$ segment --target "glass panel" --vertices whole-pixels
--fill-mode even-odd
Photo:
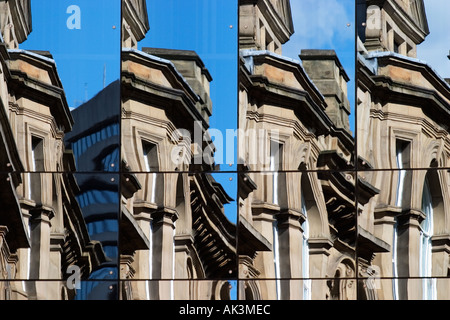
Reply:
[[[339,18],[335,19],[329,16],[329,11],[319,8],[329,5],[327,1],[319,1],[317,5],[312,6],[306,1],[278,1],[273,3],[273,11],[281,17],[276,23],[266,16],[265,4],[242,3],[239,7],[240,22],[239,37],[240,66],[239,71],[239,130],[241,134],[239,154],[243,163],[252,171],[269,170],[269,164],[268,138],[276,135],[283,144],[283,170],[298,170],[307,145],[319,150],[318,158],[304,164],[312,170],[319,168],[337,170],[353,168],[357,160],[353,157],[354,153],[354,79],[355,51],[353,18],[355,8],[354,1],[340,1],[332,4],[333,8],[330,12],[339,12]],[[315,146],[315,138],[307,139],[309,135],[323,138],[321,146]],[[327,28],[323,28],[318,21],[328,21]],[[328,32],[329,28],[333,28],[334,32]],[[281,28],[284,32],[278,33]]]
[[[409,295],[408,300],[448,300],[449,295],[448,290],[450,280],[447,276],[443,278],[415,278],[399,279],[400,283],[404,286],[409,288]],[[392,285],[393,279],[389,278],[382,278],[375,277],[371,278],[363,279],[358,280],[358,300],[396,300],[392,294]],[[433,297],[422,295],[425,289],[430,282],[437,288],[436,293]]]
[[[379,6],[363,1],[358,1],[356,14],[358,18],[357,51],[357,71],[358,84],[356,89],[357,115],[358,158],[364,161],[359,163],[360,170],[383,169],[395,169],[400,168],[396,162],[399,141],[405,147],[404,142],[408,141],[408,149],[402,152],[403,161],[409,161],[409,167],[403,166],[402,168],[427,169],[436,153],[437,167],[449,167],[448,156],[439,149],[441,144],[447,145],[448,129],[447,131],[448,115],[445,111],[448,107],[448,101],[441,104],[433,104],[434,97],[448,96],[449,88],[447,79],[450,75],[449,70],[446,66],[448,62],[448,49],[442,46],[445,35],[440,32],[448,22],[443,14],[439,12],[443,7],[443,3],[421,3],[415,2],[398,8],[387,14]],[[420,33],[407,35],[400,31],[405,19],[416,19],[421,21]],[[419,76],[415,73],[418,68],[428,68],[428,71]],[[401,19],[396,14],[405,9],[406,17]],[[429,95],[418,94],[425,86],[429,91]],[[428,81],[432,78],[439,78],[438,82]],[[437,134],[444,129],[444,135]],[[428,14],[418,14],[419,10]],[[415,37],[422,32],[422,37]]]
[[[194,279],[196,280],[140,280],[136,280],[120,281],[121,300],[174,300],[181,301],[188,300],[192,301],[188,305],[184,304],[180,309],[181,314],[190,311],[184,309],[190,305],[194,307],[195,301],[228,300],[236,300],[237,288],[237,281]]]
[[[135,146],[141,144],[133,139],[141,139],[153,143],[159,152],[157,156],[160,171],[168,172],[181,171],[215,171],[222,165],[229,165],[225,170],[236,170],[236,124],[237,118],[236,97],[236,63],[237,59],[236,26],[237,17],[236,12],[237,1],[182,1],[123,1],[122,76],[123,109],[122,122],[122,148],[126,169],[135,172],[146,170],[142,150],[135,150]],[[185,19],[186,15],[201,16],[203,19]]]
[[[442,265],[446,255],[444,247],[449,240],[448,234],[442,224],[445,219],[445,200],[449,191],[446,187],[449,177],[447,170],[442,170],[434,167],[427,170],[393,170],[372,172],[370,178],[374,181],[385,181],[378,185],[379,189],[377,197],[373,197],[364,207],[358,217],[358,225],[359,233],[357,246],[360,259],[360,269],[359,274],[363,277],[372,277],[389,278],[391,282],[388,289],[384,289],[384,294],[395,300],[401,300],[410,299],[413,293],[407,288],[410,278],[423,278],[423,284],[420,288],[421,299],[434,299],[439,293],[435,282],[429,277],[447,277],[447,264]],[[397,206],[398,180],[401,175],[409,177],[411,182],[404,184],[403,189],[412,195],[402,199],[401,206]],[[363,193],[360,193],[362,199]]]
[[[121,243],[121,279],[137,280],[202,279],[237,279],[236,232],[236,201],[232,196],[232,192],[236,193],[236,174],[226,173],[172,173],[130,173],[122,176],[122,195],[123,199],[120,235]],[[148,296],[149,287],[141,286],[137,295]],[[153,179],[157,179],[156,196],[152,197]]]
[[[329,278],[325,279],[310,279],[306,280],[302,279],[285,279],[279,280],[282,287],[290,288],[290,296],[285,295],[281,299],[277,299],[274,289],[276,286],[276,280],[265,279],[253,280],[239,280],[239,300],[253,301],[254,300],[269,300],[273,301],[277,300],[288,301],[297,301],[306,300],[306,296],[302,296],[304,284],[305,280],[309,282],[311,287],[311,296],[307,300],[356,300],[357,298],[356,286],[357,280],[354,278]]]
[[[66,300],[117,300],[117,293],[118,281],[90,281],[80,280],[78,272],[72,272],[65,280],[26,280],[22,281],[12,280],[0,280],[0,300],[51,300],[55,301]]]
[[[119,175],[115,174],[97,173],[99,174],[76,173],[74,175],[80,191],[76,194],[76,199],[83,216],[87,231],[92,242],[96,245],[101,246],[102,257],[95,271],[90,274],[89,279],[111,279],[118,278],[119,240],[119,213],[120,209],[119,180]]]
[[[241,178],[239,185],[239,204],[240,208],[238,236],[239,268],[239,279],[247,281],[252,288],[252,283],[268,280],[265,285],[258,293],[246,293],[252,297],[267,297],[263,299],[286,300],[301,300],[314,299],[314,280],[332,276],[338,278],[356,278],[356,225],[355,202],[337,193],[339,188],[336,179],[343,178],[338,171],[336,176],[330,175],[328,180],[321,173],[314,171],[299,171],[297,172],[282,172],[280,185],[282,197],[278,206],[271,203],[270,184],[272,180],[270,173],[250,172]],[[241,288],[241,296],[247,291]],[[333,291],[333,295],[340,294]]]
[[[74,280],[78,285],[82,281],[90,279],[113,283],[118,277],[117,261],[118,257],[118,189],[117,176],[100,174],[99,175],[63,173],[35,173],[14,174],[3,174],[0,178],[2,192],[1,205],[7,209],[8,215],[0,215],[0,264],[5,272],[0,277],[0,281],[17,281],[17,287],[9,293],[11,298],[39,299],[71,299],[75,293],[67,291],[70,286],[68,282]],[[32,174],[41,192],[28,193],[28,177]],[[83,299],[91,295],[90,290],[94,290],[98,293],[98,289],[93,289],[96,285],[76,288],[82,291]],[[59,289],[56,281],[68,283]],[[28,280],[40,280],[35,282]]]
[[[38,80],[40,99],[36,94],[22,97],[24,107],[54,117],[57,130],[46,122],[33,120],[25,114],[23,118],[37,132],[52,132],[44,140],[43,158],[46,162],[41,171],[112,171],[117,170],[119,163],[119,130],[120,94],[116,83],[119,78],[120,52],[117,45],[120,41],[120,0],[106,1],[93,1],[81,0],[75,4],[63,3],[57,1],[50,6],[43,6],[38,2],[21,1],[27,4],[27,8],[23,7],[25,20],[29,24],[28,29],[15,20],[16,39],[11,39],[10,35],[6,35],[9,41],[9,52],[18,69],[24,71],[30,79]],[[55,155],[60,156],[63,151],[60,143],[64,143],[67,151],[73,153],[75,160],[75,166],[67,166],[53,160]],[[58,167],[53,167],[53,162],[58,163]]]

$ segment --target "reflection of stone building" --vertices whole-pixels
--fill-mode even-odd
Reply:
[[[18,44],[24,42],[31,29],[30,1],[3,1],[0,5],[0,23],[2,36],[0,46],[1,71],[0,88],[1,104],[0,111],[1,131],[0,148],[2,172],[0,176],[1,185],[0,248],[0,299],[69,299],[75,296],[73,285],[65,282],[75,269],[68,269],[73,266],[79,267],[81,277],[86,277],[100,263],[105,259],[100,243],[91,241],[75,196],[78,186],[71,172],[75,169],[73,155],[65,151],[63,141],[64,135],[71,130],[73,123],[54,61],[48,52],[32,52],[18,49]]]
[[[214,171],[212,138],[207,135],[213,108],[209,94],[212,77],[199,56],[194,51],[136,47],[149,30],[146,0],[122,0],[122,29],[121,77],[79,108],[70,113],[52,55],[44,51],[26,51],[18,48],[31,31],[30,0],[1,1],[0,6],[0,206],[0,299],[230,299],[230,280],[238,280],[238,299],[450,299],[450,245],[449,198],[450,137],[449,133],[450,85],[432,67],[417,58],[417,47],[429,33],[423,0],[357,0],[357,144],[349,128],[348,76],[334,50],[300,50],[298,61],[282,56],[282,47],[294,32],[289,0],[239,0],[239,136],[238,195],[239,214],[236,226],[224,216],[224,205],[232,200],[208,171]],[[68,281],[73,266],[81,268],[82,288],[76,292]]]
[[[376,256],[373,263],[380,268],[379,275],[387,279],[379,281],[378,294],[380,299],[449,299],[450,295],[448,277],[450,273],[449,255],[450,235],[449,217],[450,213],[449,176],[447,170],[438,170],[450,165],[450,136],[449,132],[450,114],[450,85],[426,63],[417,59],[417,46],[424,41],[429,32],[423,0],[405,1],[396,0],[376,1],[358,1],[358,90],[357,94],[358,108],[357,130],[358,142],[358,154],[376,169],[395,169],[386,171],[360,172],[366,180],[382,191],[365,206],[360,218],[360,224],[377,235],[391,247],[390,251]],[[440,277],[436,279],[426,279],[422,277]]]
[[[353,169],[360,160],[354,158],[354,141],[350,132],[348,117],[350,110],[347,98],[347,83],[349,79],[333,50],[302,50],[300,54],[301,62],[281,56],[281,46],[294,33],[289,1],[273,0],[244,1],[240,3],[239,39],[240,43],[239,104],[239,128],[243,130],[240,141],[239,157],[244,164],[240,178],[240,226],[250,224],[253,241],[238,247],[239,259],[246,262],[241,265],[240,275],[248,280],[239,287],[240,299],[357,299],[357,287],[369,292],[356,282],[357,272],[367,268],[374,253],[388,250],[388,246],[367,230],[357,227],[357,212],[379,191],[362,180],[355,181]],[[364,250],[357,250],[357,243],[365,243]],[[359,196],[356,203],[356,182]]]
[[[207,156],[214,147],[207,137],[208,124],[212,106],[209,96],[209,84],[212,78],[199,56],[194,51],[172,50],[145,48],[141,51],[136,49],[137,43],[145,34],[141,28],[147,25],[144,1],[123,1],[123,28],[127,31],[123,35],[121,82],[122,108],[121,126],[122,138],[122,214],[126,219],[121,227],[123,238],[134,239],[121,244],[121,279],[126,280],[121,291],[122,299],[217,299],[230,297],[227,279],[236,277],[236,227],[227,220],[224,214],[223,205],[231,200],[220,185],[208,174],[200,172],[214,169],[214,163]],[[194,131],[200,135],[200,139],[194,139]]]

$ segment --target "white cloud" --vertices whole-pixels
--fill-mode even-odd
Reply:
[[[354,37],[353,15],[354,9],[354,4],[353,0],[291,0],[291,6],[295,32],[288,43],[283,46],[283,53],[289,56],[298,55],[299,51],[306,48],[313,49],[332,49],[344,42],[353,41]],[[350,23],[350,27],[346,24]]]
[[[291,0],[291,8],[295,31],[288,42],[282,47],[282,55],[299,60],[299,56],[301,49],[330,49],[335,50],[345,70],[351,79],[348,85],[348,96],[352,110],[354,105],[354,80],[355,48],[354,43],[355,38],[354,17],[355,4],[354,0]],[[353,129],[353,111],[350,117],[351,126]]]
[[[425,61],[438,72],[439,75],[446,78],[450,78],[450,61],[447,57],[450,49],[450,22],[449,18],[450,8],[450,1],[446,0],[425,0],[425,8],[430,31],[430,33],[423,43],[417,47],[417,57],[420,59]]]

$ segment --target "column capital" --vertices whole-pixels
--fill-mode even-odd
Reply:
[[[421,210],[417,209],[409,209],[404,211],[399,215],[397,216],[397,220],[399,224],[399,225],[408,226],[420,227],[420,223],[427,217],[425,215]]]
[[[142,216],[142,217],[153,212],[154,211],[158,210],[158,206],[155,204],[148,201],[142,200],[135,200],[133,203],[133,213],[135,217],[138,216]]]
[[[53,208],[42,205],[34,208],[30,210],[31,218],[31,220],[40,220],[43,222],[49,223],[50,225],[50,221],[55,215],[55,213]]]
[[[190,250],[190,248],[192,248],[194,244],[194,238],[192,235],[188,235],[186,234],[184,235],[175,235],[174,239],[175,245],[175,251],[179,252],[182,251],[189,252]]]
[[[280,207],[271,203],[263,202],[253,202],[251,208],[252,206],[252,211],[253,219],[254,221],[259,220],[264,220],[269,222],[273,222],[275,219],[275,215],[279,213],[280,211]]]
[[[281,211],[275,215],[275,217],[278,223],[278,228],[285,228],[292,227],[300,229],[302,231],[301,225],[306,219],[306,217],[301,211],[293,209],[283,209],[285,210]]]
[[[402,212],[401,208],[396,206],[386,205],[382,205],[384,206],[379,206],[374,209],[374,216],[375,220],[374,223],[375,225],[380,224],[390,224],[394,225],[396,223],[395,218],[397,216]]]
[[[326,238],[324,237],[322,238],[309,238],[308,241],[310,255],[315,254],[324,254],[324,255],[328,256],[330,255],[330,251],[329,251],[333,246],[333,242],[330,238]]]
[[[153,220],[153,225],[155,226],[159,224],[165,224],[169,225],[173,227],[175,222],[178,218],[179,217],[177,212],[175,209],[166,207],[161,207],[156,210],[156,211],[152,212],[151,217]]]
[[[249,255],[239,255],[239,272],[240,278],[245,279],[257,279],[261,272],[254,266],[254,260],[253,258],[248,256]]]

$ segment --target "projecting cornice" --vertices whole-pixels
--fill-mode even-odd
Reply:
[[[174,60],[191,61],[195,62],[200,69],[202,74],[206,76],[206,77],[210,82],[213,80],[211,75],[202,60],[195,51],[191,50],[187,50],[165,49],[158,48],[142,47],[142,51],[150,55],[155,56],[172,61]]]
[[[287,58],[268,51],[242,50],[240,54],[244,62],[244,66],[241,70],[240,80],[241,86],[244,85],[251,95],[256,98],[260,97],[262,101],[266,104],[280,105],[286,108],[290,108],[297,112],[303,114],[299,118],[306,123],[308,128],[317,135],[328,133],[333,125],[333,123],[325,112],[326,104],[323,96],[311,80],[301,65],[299,61]]]
[[[191,187],[193,192],[191,194],[191,205],[195,240],[198,244],[197,248],[198,254],[205,267],[205,272],[208,277],[235,277],[237,273],[236,266],[236,235],[237,229],[236,225],[229,221],[225,215],[223,209],[223,204],[232,200],[210,174],[196,174],[191,181]]]
[[[64,132],[70,131],[74,123],[67,102],[64,90],[56,68],[55,60],[30,51],[16,49],[8,51],[10,56],[11,87],[15,94],[48,106],[58,125],[62,127]]]
[[[122,51],[122,71],[121,75],[122,95],[122,99],[127,99],[131,98],[140,100],[146,103],[151,100],[154,105],[159,105],[165,108],[173,107],[177,109],[170,114],[175,117],[179,117],[183,125],[197,121],[201,122],[204,130],[208,129],[209,125],[196,107],[196,103],[201,100],[186,80],[177,70],[171,61],[154,56],[138,50],[124,48]]]
[[[395,103],[419,107],[429,116],[438,123],[443,123],[447,125],[450,118],[450,85],[432,68],[426,63],[420,60],[403,56],[392,52],[376,52],[362,56],[360,55],[358,61],[359,65],[358,74],[359,85],[363,85],[368,90],[382,103]]]

